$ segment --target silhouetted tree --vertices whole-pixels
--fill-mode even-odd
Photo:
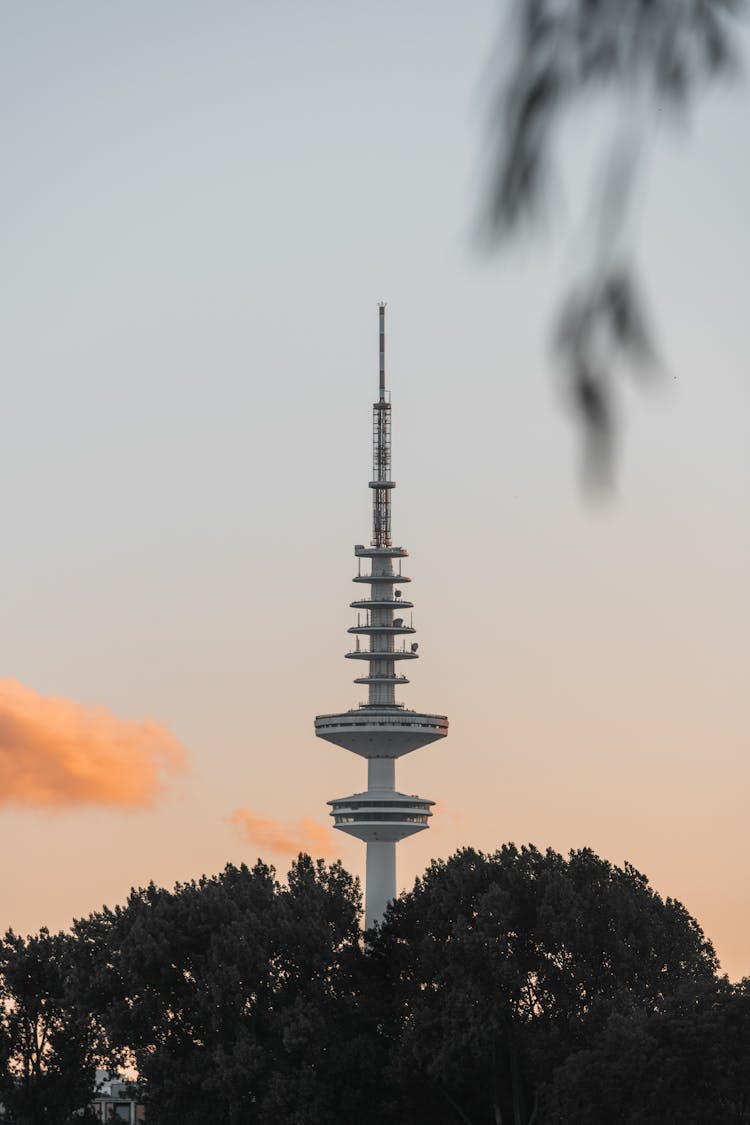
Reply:
[[[611,1013],[600,1035],[590,1047],[574,1053],[558,1068],[543,1095],[542,1120],[549,1125],[600,1125],[604,1120],[612,1125],[739,1125],[750,1122],[750,980],[733,986],[725,980],[682,988],[656,1015],[631,1004]]]
[[[283,887],[276,882],[273,870],[260,862],[253,868],[228,866],[221,875],[178,886],[172,893],[152,886],[132,893],[124,909],[104,911],[76,924],[76,936],[89,947],[91,966],[90,1003],[101,1014],[113,1048],[130,1051],[142,1080],[150,1123],[154,1125],[217,1125],[282,1120],[292,1125],[331,1119],[320,1116],[331,1093],[327,1072],[337,1032],[343,956],[359,940],[359,892],[357,882],[340,867],[300,856]]]
[[[72,935],[5,936],[0,963],[0,1093],[12,1125],[72,1125],[93,1095],[94,1063],[135,1065],[142,1084],[150,1125],[330,1125],[396,1122],[406,1125],[641,1125],[747,1123],[750,1103],[750,987],[716,979],[716,956],[696,921],[673,899],[662,900],[632,866],[615,867],[586,849],[562,855],[508,845],[490,856],[467,848],[445,861],[434,861],[412,890],[390,906],[382,925],[362,938],[359,884],[341,867],[300,855],[283,883],[261,861],[166,890],[152,886],[132,892],[125,906],[100,911],[76,923]]]
[[[95,1089],[96,1040],[89,1017],[71,987],[71,968],[75,950],[74,938],[64,934],[53,935],[43,928],[39,934],[25,939],[9,931],[0,942],[0,1100],[8,1125],[70,1125],[91,1120],[86,1110]]]
[[[661,899],[633,867],[617,868],[587,850],[572,852],[568,860],[554,852],[508,845],[490,857],[466,848],[446,862],[433,862],[415,888],[392,905],[372,945],[390,1006],[391,1069],[405,1103],[404,1119],[413,1122],[529,1123],[538,1120],[538,1096],[556,1064],[596,1042],[612,1012],[635,1005],[647,1012],[661,1012],[667,998],[686,982],[713,980],[717,958],[698,925],[677,901]]]

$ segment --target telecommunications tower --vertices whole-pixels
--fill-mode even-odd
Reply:
[[[354,649],[345,656],[368,664],[367,672],[353,681],[368,686],[368,701],[345,713],[320,715],[315,718],[316,735],[368,760],[368,790],[329,802],[335,827],[366,842],[366,928],[381,920],[386,907],[396,894],[396,842],[428,827],[433,801],[395,791],[395,759],[448,735],[448,718],[409,710],[395,700],[395,688],[410,681],[396,670],[402,662],[417,659],[417,644],[406,639],[415,633],[410,612],[414,604],[404,599],[400,587],[411,580],[401,572],[401,561],[409,552],[391,542],[391,496],[395,483],[391,478],[391,404],[385,381],[385,304],[379,304],[379,399],[373,405],[373,478],[370,482],[373,504],[372,535],[370,546],[356,545],[354,549],[359,571],[352,581],[369,588],[369,595],[349,603],[357,612],[357,623],[347,631],[356,637]],[[362,559],[369,563],[369,572],[362,573]]]

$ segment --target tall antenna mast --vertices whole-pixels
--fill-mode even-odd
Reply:
[[[385,312],[386,304],[382,301],[379,305],[379,378],[380,400],[385,401]]]

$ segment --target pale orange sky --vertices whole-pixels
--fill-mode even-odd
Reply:
[[[479,81],[496,27],[495,4],[483,0],[468,13],[448,3],[381,4],[377,21],[338,0],[311,11],[278,7],[187,3],[115,9],[77,0],[71,5],[7,5],[2,14],[2,121],[10,170],[3,207],[6,389],[3,678],[134,725],[153,723],[185,747],[187,769],[165,772],[162,751],[145,751],[164,787],[141,790],[143,806],[0,807],[3,928],[57,927],[151,879],[166,885],[256,857],[258,848],[283,871],[300,839],[315,839],[361,873],[365,848],[327,829],[327,800],[365,786],[363,762],[313,737],[313,716],[360,700],[345,659],[354,544],[368,538],[370,411],[376,376],[376,300],[388,299],[389,371],[394,407],[394,537],[406,546],[421,656],[403,700],[450,716],[450,738],[397,764],[398,787],[440,802],[430,830],[399,846],[399,880],[406,887],[430,859],[468,843],[489,850],[508,840],[561,850],[588,845],[617,864],[628,859],[699,919],[732,977],[750,973],[748,847],[749,505],[746,200],[750,194],[746,85],[712,98],[691,132],[652,157],[641,223],[639,256],[666,362],[654,393],[625,392],[617,496],[593,510],[577,490],[577,441],[551,377],[546,333],[570,260],[563,240],[487,262],[473,246],[485,98]],[[575,130],[566,140],[568,218],[581,217],[576,167],[588,154]]]

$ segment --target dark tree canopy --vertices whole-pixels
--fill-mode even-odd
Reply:
[[[358,940],[360,903],[357,885],[338,863],[330,867],[301,855],[281,888],[272,869],[259,862],[254,868],[228,866],[220,875],[176,887],[172,893],[152,886],[132,893],[124,908],[100,913],[76,924],[77,938],[88,944],[91,958],[91,1003],[102,1015],[115,1050],[130,1052],[144,1084],[150,1122],[204,1125],[205,1121],[239,1123],[268,1120],[304,1121],[299,1108],[315,1097],[320,1069],[325,1064],[329,1023],[334,1025],[343,952]]]
[[[551,1125],[563,1125],[574,1120],[582,1125],[599,1125],[601,1121],[626,1122],[636,1125],[719,1125],[750,1120],[750,980],[733,987],[723,980],[685,986],[654,1015],[632,1004],[610,1014],[600,1036],[590,1047],[574,1053],[558,1067],[543,1095],[543,1120]]]
[[[706,1125],[750,1122],[750,991],[718,977],[716,958],[696,921],[675,900],[661,898],[632,866],[616,867],[584,848],[567,856],[509,845],[490,855],[466,848],[445,861],[434,861],[412,890],[391,905],[382,925],[362,938],[360,887],[341,866],[300,856],[283,882],[261,861],[166,890],[152,885],[132,892],[126,904],[76,922],[72,934],[4,938],[0,960],[0,1095],[8,1125],[75,1125],[92,1096],[95,1066],[134,1066],[149,1125],[323,1125],[399,1123],[405,1125],[642,1125]]]
[[[498,1120],[525,1123],[534,1118],[539,1091],[557,1063],[596,1040],[613,1010],[634,1006],[650,1014],[660,1012],[668,996],[685,983],[713,981],[717,958],[696,922],[677,901],[661,899],[633,867],[617,868],[588,850],[572,852],[568,860],[554,852],[508,845],[490,857],[466,848],[446,862],[434,862],[413,890],[393,905],[372,949],[391,991],[395,1066],[399,1075],[411,1074],[410,1088],[414,1093],[413,1120],[457,1120],[445,1107],[473,1122]],[[419,1104],[429,1104],[430,1114],[417,1117]]]
[[[94,1088],[98,1044],[91,1018],[71,987],[76,952],[74,938],[64,934],[53,935],[43,928],[38,935],[25,939],[9,931],[0,941],[0,1102],[10,1125],[68,1125],[90,1120],[85,1112]]]

